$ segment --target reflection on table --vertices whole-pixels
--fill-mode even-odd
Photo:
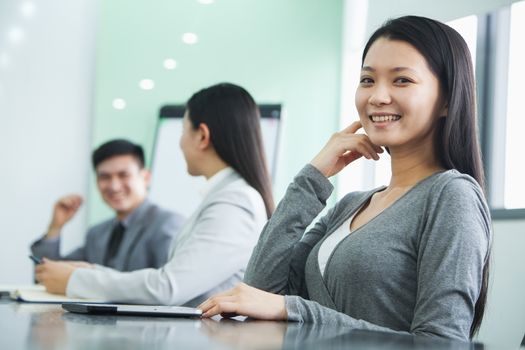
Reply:
[[[403,349],[483,349],[482,344],[466,343],[423,337],[403,336],[376,332],[354,331],[333,326],[249,320],[207,319],[189,319],[150,317],[87,315],[68,313],[58,305],[46,304],[26,304],[2,301],[0,305],[0,349],[114,349],[118,348],[137,349],[312,349]]]

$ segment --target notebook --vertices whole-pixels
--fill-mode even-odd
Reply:
[[[67,302],[80,302],[103,303],[108,301],[106,300],[93,299],[71,298],[64,295],[53,294],[46,292],[45,287],[40,285],[35,285],[33,286],[29,286],[17,288],[10,291],[10,298],[14,300],[22,302],[41,303],[55,303],[59,304]]]
[[[110,315],[152,316],[169,317],[202,317],[202,311],[198,309],[189,307],[173,306],[134,305],[118,304],[102,304],[80,303],[63,303],[61,307],[69,312],[87,314]]]
[[[41,285],[35,285],[37,284],[29,285],[20,285],[10,284],[8,285],[0,285],[0,296],[3,297],[8,297],[17,290],[22,289],[26,290],[45,291],[45,287]]]

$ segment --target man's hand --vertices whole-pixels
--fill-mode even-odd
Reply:
[[[35,272],[36,279],[40,284],[44,285],[49,293],[60,294],[65,295],[68,281],[71,275],[78,267],[68,262],[62,262],[50,260],[46,258],[43,258],[43,263],[36,265]]]
[[[83,201],[82,197],[76,194],[72,194],[61,198],[55,203],[53,213],[52,219],[47,233],[45,238],[50,238],[55,237],[60,235],[60,232],[65,223],[67,223],[76,213],[81,205]]]
[[[95,265],[84,261],[63,261],[66,263],[76,268],[83,268],[94,269],[95,267]]]

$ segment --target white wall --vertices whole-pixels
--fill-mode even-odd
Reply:
[[[32,264],[28,258],[29,243],[42,234],[49,222],[52,206],[57,197],[65,193],[75,192],[86,195],[89,171],[90,123],[95,51],[96,0],[49,0],[37,2],[10,0],[2,0],[0,4],[0,170],[0,233],[2,242],[0,246],[0,284],[15,283],[29,283],[32,279]],[[86,213],[83,209],[66,229],[63,248],[69,249],[82,241],[86,225]]]
[[[388,19],[406,15],[416,15],[425,16],[444,21],[448,21],[475,14],[482,14],[520,0],[441,0],[437,2],[433,0],[397,0],[395,4],[388,0],[374,0],[369,2],[369,14],[367,28],[367,32],[370,33]]]
[[[490,345],[495,345],[499,348],[517,348],[525,333],[525,220],[505,220],[503,221],[494,221],[494,237],[492,253],[490,282],[487,309],[477,340]]]

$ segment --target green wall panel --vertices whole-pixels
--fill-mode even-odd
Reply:
[[[126,137],[144,145],[147,154],[151,155],[154,139],[158,110],[165,103],[184,103],[197,89],[226,80],[244,86],[259,103],[282,103],[285,112],[281,130],[281,143],[274,194],[279,200],[295,173],[314,156],[317,151],[338,127],[342,15],[342,0],[218,0],[212,5],[203,5],[194,0],[164,0],[156,1],[134,0],[101,1],[98,29],[93,131],[93,148],[110,138]],[[112,214],[101,201],[92,181],[90,196],[89,221],[92,223]],[[195,32],[200,39],[196,45],[185,45],[180,38],[184,32]],[[155,89],[147,91],[141,90],[137,84],[146,77],[155,80]],[[124,110],[117,110],[112,107],[112,100],[117,97],[125,99],[128,105]],[[177,68],[171,71],[163,69],[163,60],[168,57],[177,60]]]

